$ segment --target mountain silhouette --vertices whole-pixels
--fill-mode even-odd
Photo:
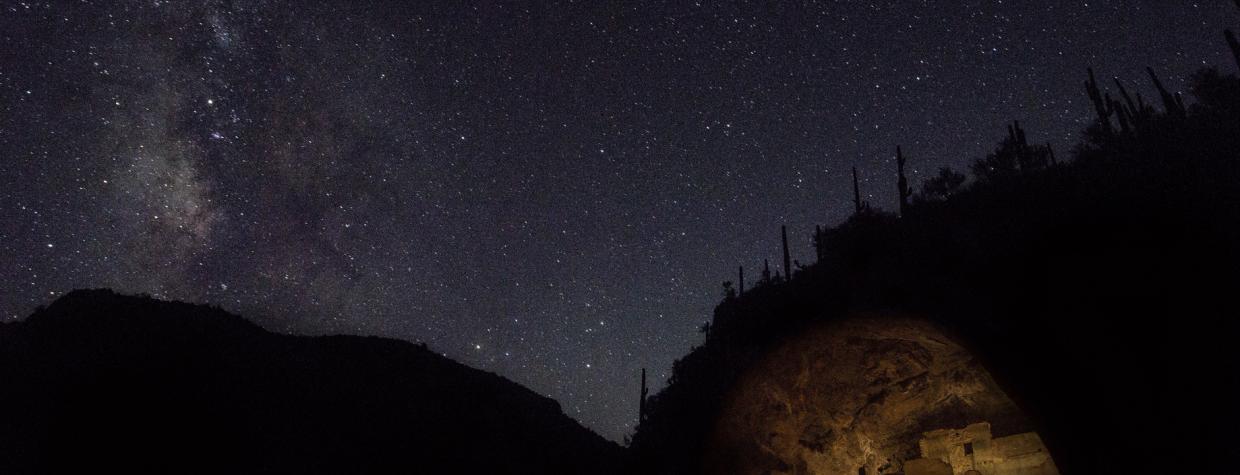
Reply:
[[[78,290],[65,295],[23,321],[0,325],[0,473],[524,473],[607,473],[617,467],[623,450],[564,415],[556,402],[491,373],[473,369],[436,354],[421,345],[375,337],[339,336],[310,337],[275,334],[217,308],[115,294],[107,290]]]

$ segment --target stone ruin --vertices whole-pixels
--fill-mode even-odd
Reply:
[[[919,442],[921,458],[905,461],[903,467],[905,475],[1059,475],[1058,470],[1039,436],[1033,431],[992,439],[991,426],[986,421],[969,425],[962,429],[943,429],[926,432]]]

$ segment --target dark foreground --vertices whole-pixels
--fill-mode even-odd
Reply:
[[[622,450],[563,415],[557,403],[493,374],[465,367],[415,344],[387,339],[339,336],[297,337],[270,333],[234,315],[213,308],[116,295],[108,291],[74,291],[22,322],[0,326],[0,473],[605,473],[616,468]]]

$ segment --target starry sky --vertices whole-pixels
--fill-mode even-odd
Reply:
[[[1097,0],[1086,2],[980,1],[665,2],[539,1],[387,1],[179,0],[23,2],[3,0],[0,19],[0,318],[13,321],[73,288],[101,287],[222,306],[279,332],[380,335],[424,342],[453,359],[500,374],[560,401],[566,413],[615,441],[630,433],[636,420],[639,369],[650,367],[656,390],[669,375],[672,362],[702,340],[698,332],[740,264],[756,270],[764,258],[779,261],[779,225],[788,224],[794,260],[811,261],[810,234],[815,224],[838,224],[852,211],[850,166],[858,166],[864,195],[878,207],[894,208],[894,148],[903,144],[914,185],[942,165],[962,169],[1003,137],[1005,122],[1020,118],[1033,141],[1052,143],[1063,155],[1092,115],[1082,86],[1085,68],[1143,82],[1145,65],[1156,67],[1171,88],[1184,90],[1184,76],[1204,65],[1232,66],[1221,30],[1240,26],[1240,15],[1231,1]]]

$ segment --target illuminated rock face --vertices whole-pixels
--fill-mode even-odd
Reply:
[[[927,323],[909,319],[862,318],[815,327],[774,349],[744,375],[726,399],[709,444],[703,466],[708,473],[873,474],[903,473],[904,463],[922,457],[919,443],[926,432],[989,421],[1000,435],[1028,432],[1029,426],[1020,412],[984,369],[966,350]]]

